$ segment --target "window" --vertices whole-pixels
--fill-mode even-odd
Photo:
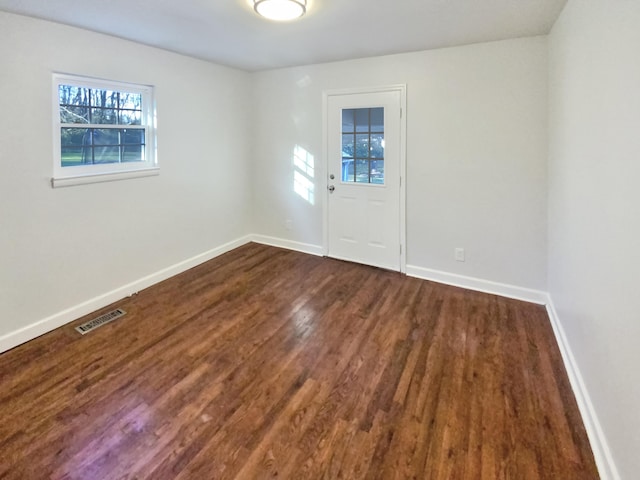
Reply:
[[[342,182],[366,183],[384,185],[384,107],[371,108],[342,109]]]
[[[152,87],[64,75],[54,75],[54,172],[52,183],[54,187],[105,181],[158,174],[158,169],[155,154],[155,113]]]

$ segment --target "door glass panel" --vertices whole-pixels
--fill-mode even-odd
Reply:
[[[371,183],[376,184],[384,184],[384,160],[371,160]]]
[[[350,133],[355,132],[354,123],[354,109],[343,109],[342,112],[342,133]]]
[[[369,160],[356,160],[356,183],[370,183],[369,174]]]
[[[380,133],[372,133],[370,140],[370,158],[384,158],[384,134]]]
[[[384,133],[384,107],[370,108],[342,109],[342,172],[341,176],[342,182],[361,183],[384,185],[384,150],[385,146]]]
[[[354,157],[355,150],[354,139],[354,134],[343,134],[342,139],[342,157]]]
[[[363,108],[359,109],[355,109],[355,114],[356,132],[366,132],[370,131],[370,120],[369,115],[371,109],[367,108]]]
[[[342,182],[355,182],[354,175],[354,160],[351,158],[344,158],[343,156],[342,163],[342,174],[341,176]]]
[[[369,158],[369,134],[356,134],[356,158]]]
[[[380,107],[381,108],[371,108],[371,132],[384,132],[384,108]]]

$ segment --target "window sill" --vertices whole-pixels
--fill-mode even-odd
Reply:
[[[66,187],[71,186],[95,183],[109,182],[134,178],[138,178],[159,175],[159,168],[155,167],[153,168],[116,172],[70,176],[59,178],[51,178],[51,184],[52,188]]]

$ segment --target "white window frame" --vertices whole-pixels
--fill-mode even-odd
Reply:
[[[149,176],[160,174],[156,152],[156,116],[153,86],[134,84],[74,75],[54,73],[52,85],[53,113],[53,175],[51,182],[52,188]],[[70,85],[96,89],[132,92],[142,94],[142,112],[141,125],[145,131],[145,159],[141,162],[111,163],[62,167],[61,153],[61,128],[67,125],[60,122],[59,85]],[[122,128],[127,126],[122,125],[98,124],[82,124],[82,128]],[[76,128],[80,124],[74,124]]]

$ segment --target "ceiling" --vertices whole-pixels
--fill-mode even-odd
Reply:
[[[255,14],[250,0],[58,0],[0,0],[0,9],[92,30],[249,71],[253,71],[422,50],[528,36],[547,34],[563,8],[567,0],[308,0],[307,14],[295,22],[281,23],[264,20]]]

